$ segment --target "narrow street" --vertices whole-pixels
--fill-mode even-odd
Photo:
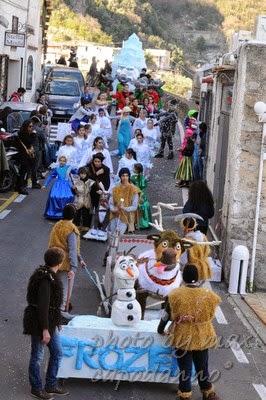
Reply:
[[[25,400],[30,398],[27,371],[30,345],[29,338],[22,335],[22,316],[25,305],[26,287],[28,279],[35,267],[42,263],[42,255],[46,248],[49,234],[52,224],[43,218],[42,215],[46,200],[47,192],[36,190],[30,190],[30,195],[26,197],[19,203],[13,202],[7,208],[11,212],[1,221],[0,246],[0,254],[4,255],[2,262],[1,319],[0,323],[1,337],[1,376],[6,376],[2,381],[0,398],[4,400]],[[265,349],[257,338],[253,336],[240,319],[228,300],[223,284],[212,284],[212,288],[223,297],[223,301],[216,317],[215,326],[221,341],[220,348],[210,352],[210,367],[217,391],[222,400],[266,400],[265,385],[266,378]],[[134,400],[158,400],[162,398],[173,398],[176,391],[176,385],[164,384],[133,383],[121,382],[116,392],[116,382],[92,382],[85,380],[69,379],[66,384],[70,391],[69,398],[74,400],[101,399],[109,400],[126,398]],[[153,174],[149,186],[149,195],[152,205],[161,200],[168,202],[176,202],[182,206],[182,197],[180,189],[176,189],[174,185],[173,173],[177,163],[176,158],[172,161],[164,160],[154,160]],[[79,270],[77,276],[73,294],[74,314],[96,314],[99,302],[99,294],[83,270]],[[88,241],[82,241],[82,253],[90,269],[103,274],[102,260],[105,250],[105,244]],[[173,215],[165,218],[166,225],[173,226]],[[201,399],[200,392],[195,387],[195,399]],[[234,339],[243,345],[239,349],[233,343]]]

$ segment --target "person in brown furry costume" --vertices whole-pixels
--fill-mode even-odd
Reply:
[[[201,400],[220,400],[215,392],[210,379],[208,368],[208,349],[217,346],[217,337],[212,322],[215,315],[216,308],[221,301],[220,297],[212,291],[205,288],[199,287],[198,278],[198,269],[196,265],[186,264],[183,271],[183,276],[184,286],[171,291],[168,296],[163,314],[158,327],[158,333],[163,334],[168,321],[172,321],[167,333],[169,336],[171,345],[176,348],[176,354],[179,367],[179,390],[177,394],[179,400],[187,400],[192,399],[192,388],[191,384],[192,372],[192,362],[196,371],[199,385],[203,396]]]

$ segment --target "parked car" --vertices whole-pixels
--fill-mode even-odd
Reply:
[[[12,102],[6,101],[8,102],[3,102],[0,106],[0,110],[4,109],[6,107],[10,107],[14,112],[18,111],[22,113],[21,114],[23,121],[24,121],[30,118],[30,115],[32,111],[36,110],[39,105],[41,104],[29,102]]]
[[[15,146],[14,148],[15,139],[16,135],[7,134],[7,133],[0,131],[0,147],[1,147],[0,151],[3,157],[5,157],[8,165],[8,169],[1,170],[0,175],[0,193],[6,192],[16,187],[19,176],[19,171],[20,165],[18,157],[17,158],[18,152]]]
[[[74,80],[78,81],[80,88],[82,92],[84,91],[85,83],[84,78],[81,71],[79,69],[75,68],[57,65],[55,66],[51,66],[48,73],[46,77],[45,83],[47,83],[50,79],[54,80],[55,79],[59,79],[63,78],[64,79],[66,78],[70,80]]]
[[[5,102],[1,104],[0,109],[0,120],[1,118],[1,111],[8,107],[12,109],[12,112],[8,114],[8,115],[5,120],[4,126],[7,131],[11,133],[16,130],[18,130],[24,121],[30,118],[30,116],[31,112],[36,110],[38,106],[41,106],[37,103],[25,102]]]
[[[75,105],[78,105],[80,98],[81,94],[81,90],[79,85],[76,80],[63,79],[55,79],[48,81],[44,89],[44,93],[46,94],[49,108],[53,113],[53,120],[57,120],[66,121],[74,114],[75,110]]]

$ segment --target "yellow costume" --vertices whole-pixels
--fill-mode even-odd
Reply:
[[[171,319],[173,323],[171,326],[171,344],[177,348],[190,351],[195,350],[202,350],[213,347],[217,344],[217,337],[212,322],[215,314],[215,310],[217,306],[221,301],[220,297],[213,292],[207,289],[198,287],[190,287],[186,286],[175,289],[168,295],[168,299],[171,312]],[[175,324],[179,317],[184,315],[188,315],[195,318],[192,322],[182,322],[178,324]]]
[[[139,194],[140,190],[132,184],[124,185],[121,184],[113,188],[112,195],[115,208],[122,205],[124,208],[131,207],[134,195]],[[134,226],[137,221],[137,211],[129,212],[124,210],[120,210],[119,216],[115,213],[111,211],[110,216],[110,220],[115,218],[119,218],[123,223],[127,224],[130,231],[134,231]]]
[[[78,255],[80,252],[80,234],[77,228],[72,221],[68,220],[61,220],[56,223],[52,229],[49,240],[49,247],[59,247],[65,251],[65,257],[63,262],[59,269],[61,271],[66,271],[66,272],[70,271],[70,261],[68,253],[68,244],[67,239],[69,234],[73,232],[77,235],[77,244],[78,250],[77,248]]]

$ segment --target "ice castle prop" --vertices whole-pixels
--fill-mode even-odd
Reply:
[[[118,75],[124,75],[133,83],[138,77],[142,68],[146,68],[146,64],[144,52],[142,45],[142,43],[137,35],[134,33],[125,41],[123,41],[122,48],[119,52],[114,58],[112,64],[112,75],[114,79]]]

